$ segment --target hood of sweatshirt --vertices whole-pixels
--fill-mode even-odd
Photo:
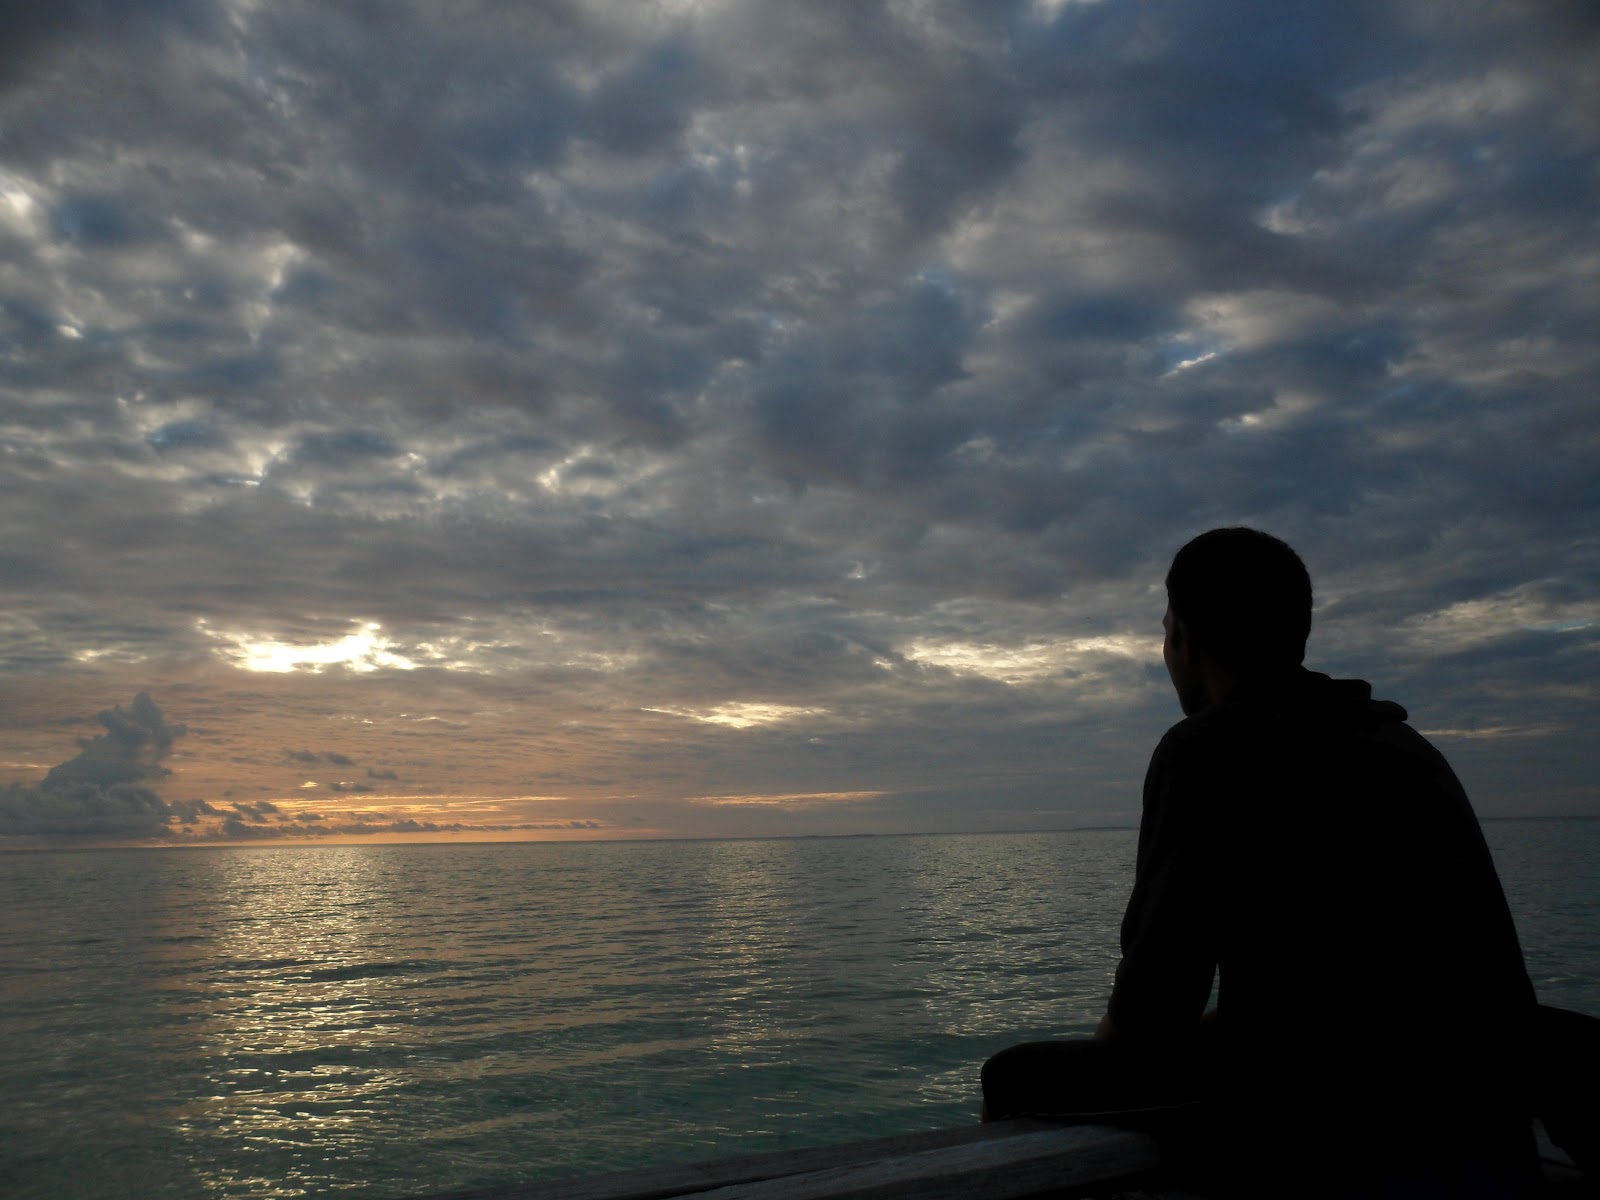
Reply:
[[[1339,679],[1297,666],[1293,671],[1270,677],[1247,681],[1237,686],[1223,702],[1224,706],[1237,703],[1272,709],[1310,711],[1320,720],[1357,725],[1374,725],[1392,721],[1404,722],[1408,716],[1407,710],[1396,702],[1373,699],[1371,684],[1361,679]]]

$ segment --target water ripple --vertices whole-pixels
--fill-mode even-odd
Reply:
[[[123,1194],[130,1179],[152,1200],[340,1194],[361,1198],[524,1182],[575,1173],[909,1131],[974,1119],[977,1064],[1011,1040],[1089,1031],[1105,1003],[1135,844],[1131,832],[1077,834],[606,845],[378,846],[10,855],[0,900],[10,919],[0,934],[0,1043],[7,1055],[0,1123],[8,1197]],[[1489,828],[1537,982],[1554,1002],[1599,1007],[1600,823],[1493,823]]]

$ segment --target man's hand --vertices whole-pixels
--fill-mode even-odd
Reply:
[[[1094,1040],[1100,1041],[1111,1040],[1121,1036],[1108,1011],[1100,1020],[1093,1036]],[[1218,1018],[1218,1010],[1210,1009],[1203,1014],[1200,1020],[1201,1025],[1212,1025]]]

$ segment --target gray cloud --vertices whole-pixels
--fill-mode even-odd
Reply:
[[[184,725],[167,723],[161,710],[148,693],[140,692],[127,709],[118,706],[100,713],[97,719],[107,732],[82,740],[79,755],[50,769],[43,782],[45,788],[82,784],[104,787],[162,777],[171,773],[161,762],[171,752],[174,741],[188,731]]]
[[[128,708],[118,706],[100,713],[98,719],[107,732],[81,741],[77,756],[50,769],[40,784],[30,787],[15,785],[0,793],[0,834],[12,836],[80,837],[164,837],[173,821],[192,823],[197,813],[213,811],[202,802],[174,809],[146,784],[171,773],[161,762],[169,755],[176,739],[187,733],[186,726],[166,722],[162,712],[148,693],[139,693]]]
[[[311,765],[322,763],[345,766],[354,765],[354,761],[347,755],[334,751],[319,752],[308,750],[299,750],[285,749],[284,754],[285,758],[295,763]]]
[[[360,668],[399,698],[461,688],[463,746],[480,711],[525,706],[522,737],[602,727],[571,776],[624,794],[883,790],[906,825],[999,819],[985,789],[1032,795],[1027,812],[1130,809],[1146,744],[1172,712],[1160,678],[1133,656],[1160,616],[1154,585],[1177,544],[1212,523],[1259,523],[1303,549],[1324,596],[1313,647],[1333,669],[1369,671],[1439,729],[1515,729],[1549,752],[1551,789],[1572,795],[1595,766],[1580,742],[1597,631],[1595,350],[1597,40],[1572,6],[1288,5],[1106,3],[727,6],[648,19],[626,5],[467,6],[442,23],[431,6],[260,5],[225,23],[209,4],[157,6],[137,20],[88,3],[11,21],[16,52],[0,76],[0,588],[0,662],[40,679],[134,663],[151,674],[332,646],[381,625]],[[1505,810],[1531,803],[1518,773],[1463,736],[1476,787]],[[350,753],[288,751],[301,764],[400,761],[380,745]]]
[[[245,815],[226,814],[216,837],[227,841],[250,841],[339,837],[364,837],[395,834],[565,833],[598,831],[604,828],[599,821],[583,820],[486,825],[451,822],[420,821],[414,818],[338,819],[328,820],[323,814],[310,813],[275,824],[255,823]]]

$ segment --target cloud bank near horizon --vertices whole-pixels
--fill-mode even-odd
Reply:
[[[28,845],[131,841],[165,843],[273,841],[405,835],[444,835],[571,834],[604,830],[598,821],[577,819],[533,822],[435,821],[395,815],[370,806],[360,811],[321,811],[311,808],[288,809],[270,800],[165,800],[157,783],[173,772],[163,764],[188,727],[169,723],[149,693],[138,693],[131,705],[102,711],[96,719],[107,732],[80,740],[80,753],[53,768],[35,785],[14,784],[0,790],[0,838]],[[286,755],[295,762],[353,766],[348,756],[335,752],[289,751]],[[328,788],[335,793],[373,791],[370,785],[333,783]],[[393,778],[394,772],[368,769],[371,778]]]
[[[1254,523],[1297,545],[1319,585],[1313,657],[1336,672],[1368,674],[1434,731],[1489,811],[1600,811],[1589,725],[1599,636],[1598,193],[1600,27],[1581,6],[1243,3],[464,5],[446,22],[430,4],[353,6],[176,0],[135,10],[78,2],[0,18],[12,54],[0,72],[1,665],[35,694],[0,745],[15,762],[50,760],[49,725],[146,688],[192,725],[161,788],[179,800],[348,809],[370,778],[336,761],[286,761],[285,746],[396,772],[386,794],[536,796],[510,820],[538,824],[552,804],[610,830],[753,832],[1065,825],[1132,813],[1145,754],[1173,713],[1155,649],[1166,560],[1195,531]],[[170,818],[132,804],[128,829]],[[445,810],[391,818],[451,823]]]

